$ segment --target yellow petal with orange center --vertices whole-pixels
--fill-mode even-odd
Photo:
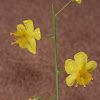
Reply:
[[[33,23],[33,21],[29,19],[30,20],[27,20],[23,21],[24,24],[28,33],[31,34],[29,33],[33,32],[34,28]]]
[[[74,55],[75,62],[79,65],[77,66],[81,67],[85,66],[85,65],[87,62],[87,58],[88,58],[86,54],[84,52],[80,52]]]
[[[36,54],[36,42],[34,38],[29,38],[27,39],[28,41],[28,46],[27,47],[30,52],[34,54]]]
[[[77,68],[78,68],[74,60],[70,59],[69,59],[65,61],[65,69],[66,73],[71,74],[75,73]]]
[[[29,44],[27,40],[27,37],[24,37],[20,38],[19,46],[22,48],[27,48]]]
[[[77,74],[73,74],[69,75],[66,79],[66,83],[68,86],[72,86],[74,83],[77,76]]]
[[[22,24],[18,24],[17,27],[17,33],[19,33],[24,34],[26,30],[24,25]]]
[[[97,66],[97,62],[93,61],[91,61],[86,64],[85,69],[89,72],[90,72],[96,68]]]
[[[36,38],[34,39],[40,40],[41,38],[40,28],[36,28],[34,31],[34,33],[33,31],[31,35],[30,33],[30,36]]]

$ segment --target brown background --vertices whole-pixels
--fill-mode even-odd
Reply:
[[[50,97],[56,98],[55,70],[54,61],[54,54],[53,43],[52,39],[44,38],[41,39],[41,41],[37,41],[37,54],[35,55],[31,54],[27,49],[22,49],[17,45],[12,45],[11,47],[10,43],[14,41],[14,37],[10,36],[10,32],[15,32],[17,24],[23,23],[23,20],[30,19],[34,21],[35,28],[40,27],[42,36],[43,35],[48,35],[52,36],[53,34],[52,12],[52,8],[51,4],[54,3],[55,11],[56,12],[60,10],[69,0],[0,0],[0,100],[26,100],[30,97],[32,98],[34,94],[41,95],[52,96]],[[98,65],[98,66],[92,73],[94,78],[93,82],[88,85],[87,85],[85,89],[83,86],[79,86],[75,89],[75,85],[71,87],[68,87],[65,82],[65,80],[68,75],[64,73],[59,74],[59,86],[60,100],[100,100],[100,0],[83,0],[82,4],[78,6],[77,7],[75,3],[72,3],[56,17],[57,47],[58,69],[60,70],[64,70],[64,64],[66,59],[73,59],[74,54],[78,52],[83,51],[89,56],[88,61],[93,60],[97,61]],[[48,99],[41,99],[44,100],[50,100]]]

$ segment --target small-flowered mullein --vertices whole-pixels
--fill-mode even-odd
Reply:
[[[10,43],[13,44],[15,44],[16,43],[17,45],[18,43],[21,48],[27,48],[31,53],[36,54],[36,43],[35,39],[40,40],[41,39],[41,35],[39,27],[38,29],[37,27],[34,31],[34,26],[32,20],[27,20],[23,21],[24,25],[22,24],[17,25],[17,31],[13,33],[10,34],[13,35],[16,37],[15,42]]]
[[[66,78],[66,83],[68,86],[72,86],[76,80],[76,83],[77,81],[76,86],[77,88],[77,84],[83,85],[84,85],[85,88],[86,84],[90,83],[91,81],[92,79],[93,81],[92,74],[88,73],[90,72],[96,68],[97,67],[97,63],[95,61],[91,61],[87,63],[87,59],[88,57],[84,52],[80,52],[74,55],[74,60],[70,59],[66,60],[65,63],[65,70],[67,74],[72,74],[70,75]]]

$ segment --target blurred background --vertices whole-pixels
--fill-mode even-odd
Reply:
[[[49,96],[55,98],[56,98],[55,68],[54,61],[54,55],[53,40],[51,39],[45,38],[41,38],[41,40],[40,41],[36,41],[37,45],[37,52],[35,56],[26,49],[22,49],[17,45],[11,45],[11,41],[12,43],[14,41],[14,37],[9,35],[11,32],[15,32],[16,31],[16,27],[19,23],[23,24],[23,20],[29,19],[33,20],[35,28],[40,28],[42,37],[43,36],[52,36],[53,34],[53,24],[52,19],[53,21],[52,12],[52,3],[54,4],[55,12],[57,12],[70,0],[0,0],[0,100],[28,100],[28,98],[31,98],[35,95],[33,94]],[[99,1],[91,0],[83,0],[81,5],[76,6],[76,3],[72,3],[61,12],[56,18],[56,33],[57,49],[58,69],[60,70],[64,70],[64,68],[65,60],[70,59],[74,59],[74,54],[75,54],[81,51],[85,52],[88,56],[88,61],[93,60],[94,60],[98,63],[98,67],[92,72],[94,80],[84,88],[83,86],[78,86],[76,89],[75,84],[71,87],[67,87],[65,80],[68,75],[67,73],[60,73],[59,76],[59,90],[60,100],[100,100],[100,44],[100,0]],[[46,99],[42,98],[42,100],[50,100],[46,98]]]

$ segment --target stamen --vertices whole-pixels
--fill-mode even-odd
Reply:
[[[78,87],[77,82],[75,86],[76,87]]]
[[[82,76],[82,83],[85,87],[85,80]]]
[[[15,44],[17,42],[11,42],[11,45]]]
[[[85,84],[84,87],[86,87]]]
[[[15,33],[10,33],[10,35],[13,35]]]

